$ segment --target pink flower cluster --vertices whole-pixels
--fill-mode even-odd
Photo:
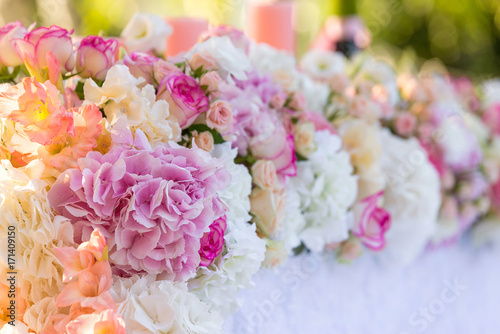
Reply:
[[[89,235],[92,230],[98,227],[108,239],[111,263],[121,272],[131,274],[142,272],[162,274],[166,277],[178,280],[183,280],[190,276],[200,264],[200,241],[211,224],[218,218],[224,215],[226,208],[216,193],[224,188],[229,181],[229,175],[219,160],[211,158],[209,154],[195,147],[191,149],[175,145],[160,145],[153,151],[144,135],[139,129],[133,142],[129,133],[128,144],[115,145],[111,151],[104,155],[97,152],[90,152],[85,158],[78,160],[78,169],[70,169],[61,174],[49,192],[48,197],[51,205],[59,213],[71,219],[74,224],[77,239],[81,240]]]
[[[251,72],[247,81],[238,81],[236,87],[228,84],[221,86],[221,99],[226,101],[233,106],[235,125],[231,135],[236,136],[233,145],[238,148],[239,154],[244,156],[250,153],[255,159],[263,159],[272,161],[276,168],[277,174],[284,178],[296,175],[296,159],[293,135],[286,126],[278,111],[272,107],[273,97],[284,95],[282,88],[273,83],[270,76],[260,76],[255,72]],[[281,100],[285,101],[286,96]]]

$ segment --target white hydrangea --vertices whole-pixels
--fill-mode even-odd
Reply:
[[[69,246],[73,244],[73,229],[71,223],[62,216],[54,216],[47,200],[47,191],[49,183],[40,179],[44,170],[44,164],[39,160],[33,160],[26,166],[22,168],[14,168],[9,160],[2,160],[0,164],[0,223],[0,248],[7,250],[9,226],[14,226],[16,233],[16,267],[19,272],[19,285],[22,289],[22,296],[29,306],[46,297],[53,297],[60,292],[62,285],[62,268],[53,251],[54,247]],[[0,259],[0,276],[4,277],[7,270],[6,256]]]
[[[216,310],[225,318],[235,312],[239,306],[238,294],[241,289],[253,287],[251,278],[260,268],[266,251],[265,242],[257,236],[255,224],[249,224],[251,217],[248,213],[250,209],[249,195],[251,191],[251,177],[246,167],[233,163],[238,150],[231,148],[229,143],[216,145],[213,152],[214,156],[223,160],[226,168],[231,175],[231,181],[228,187],[218,194],[230,209],[226,212],[227,222],[227,229],[224,237],[226,248],[222,254],[208,267],[200,267],[195,277],[189,281],[189,287],[192,293],[196,294],[200,299]]]
[[[171,140],[178,141],[181,135],[181,130],[176,118],[170,113],[168,103],[163,100],[156,101],[156,93],[154,87],[148,84],[144,85],[145,81],[142,77],[136,78],[131,74],[127,66],[118,64],[110,68],[104,82],[100,88],[92,79],[88,79],[85,83],[84,88],[85,100],[84,104],[94,103],[103,109],[110,124],[113,125],[117,123],[119,118],[125,118],[128,124],[133,130],[140,129],[145,133],[153,148],[159,143]]]
[[[438,173],[429,161],[425,152],[415,138],[405,139],[394,136],[385,128],[382,133],[382,145],[384,149],[382,157],[382,168],[387,181],[383,199],[385,209],[391,213],[391,227],[386,234],[386,246],[382,251],[377,253],[383,262],[394,265],[405,265],[410,263],[423,251],[436,229],[438,213],[441,205],[440,182]]]
[[[341,149],[341,138],[326,131],[315,132],[315,139],[318,150],[311,154],[307,160],[297,162],[297,176],[289,180],[287,187],[288,192],[296,192],[300,198],[300,209],[306,224],[299,233],[299,237],[310,250],[317,252],[321,252],[326,244],[334,242],[339,242],[348,238],[348,232],[351,221],[351,214],[349,210],[356,198],[357,192],[357,179],[353,174],[353,168],[350,163],[349,154]]]
[[[208,55],[214,58],[217,64],[217,71],[221,78],[231,82],[231,76],[239,80],[245,80],[247,77],[245,72],[251,70],[251,64],[246,54],[240,49],[234,46],[228,36],[224,36],[220,37],[212,37],[203,42],[196,44],[184,57],[188,59],[197,52],[204,55]]]
[[[117,305],[117,313],[124,319],[128,334],[158,334],[171,333],[204,334],[222,333],[222,327],[223,321],[219,314],[212,312],[207,304],[201,301],[193,294],[189,292],[185,282],[173,282],[166,280],[156,281],[154,276],[141,276],[137,275],[131,278],[121,278],[115,277],[115,283],[110,291]]]

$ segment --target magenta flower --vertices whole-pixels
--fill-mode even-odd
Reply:
[[[210,226],[210,231],[204,234],[201,240],[201,247],[199,252],[201,259],[200,266],[210,266],[216,257],[220,255],[222,252],[224,244],[224,235],[227,224],[226,221],[226,216],[224,215],[213,222]]]
[[[132,274],[142,272],[160,274],[165,278],[183,280],[190,276],[200,264],[200,241],[216,219],[224,215],[226,207],[216,193],[224,188],[229,180],[229,174],[223,167],[223,163],[197,147],[190,149],[172,144],[172,146],[161,145],[152,151],[143,133],[137,129],[135,142],[125,145],[131,134],[121,134],[113,141],[118,144],[106,155],[91,151],[86,157],[78,161],[78,169],[71,169],[61,174],[48,195],[51,206],[59,213],[69,218],[74,223],[76,240],[88,238],[94,228],[99,228],[108,240],[110,260],[117,274]]]
[[[391,217],[389,212],[378,206],[378,201],[383,195],[383,191],[369,196],[357,203],[354,209],[355,221],[355,225],[352,231],[355,236],[360,239],[365,246],[373,250],[380,250],[384,248],[385,244],[385,234],[389,229],[391,225]]]
[[[161,82],[158,89],[157,99],[162,99],[167,101],[170,107],[170,111],[177,119],[181,128],[184,129],[190,126],[195,120],[200,113],[206,112],[209,108],[209,100],[204,91],[195,79],[180,72],[172,72],[166,75]]]

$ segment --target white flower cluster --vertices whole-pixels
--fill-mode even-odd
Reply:
[[[212,306],[212,309],[217,310],[225,318],[237,310],[239,303],[237,298],[239,290],[252,287],[251,278],[260,268],[266,249],[264,241],[257,236],[255,224],[249,224],[251,217],[248,213],[250,209],[249,197],[251,190],[251,177],[244,165],[238,165],[233,162],[237,154],[236,149],[231,149],[229,142],[215,146],[213,153],[214,156],[225,161],[225,166],[231,175],[231,181],[228,187],[218,195],[225,201],[229,208],[226,214],[227,220],[227,229],[224,237],[226,249],[209,267],[200,267],[195,277],[188,282],[190,290],[206,303]]]
[[[297,177],[290,179],[287,186],[287,192],[291,201],[287,213],[288,217],[302,214],[305,224],[296,218],[291,218],[293,229],[299,229],[298,237],[311,251],[321,252],[327,244],[342,241],[348,238],[351,215],[349,209],[355,201],[357,193],[357,179],[353,174],[353,170],[348,153],[341,149],[341,139],[336,135],[331,134],[327,131],[317,131],[315,135],[317,150],[309,156],[308,160],[297,162]],[[291,211],[297,202],[293,201],[294,195],[289,193],[297,193],[300,200],[299,210]],[[289,224],[287,219],[285,225]]]

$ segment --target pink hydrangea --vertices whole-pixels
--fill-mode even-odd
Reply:
[[[227,225],[226,220],[226,216],[224,215],[213,222],[210,226],[210,231],[204,234],[201,240],[201,247],[199,252],[201,259],[200,266],[209,266],[213,262],[216,257],[220,255],[223,249],[224,243],[224,235]]]
[[[182,280],[190,276],[200,264],[200,241],[211,224],[225,213],[226,207],[217,195],[229,182],[229,174],[224,168],[222,162],[197,147],[190,149],[176,145],[160,145],[152,150],[142,130],[136,130],[135,142],[129,130],[114,135],[115,146],[105,155],[91,151],[86,158],[78,160],[78,169],[70,169],[60,175],[48,195],[51,206],[59,213],[70,219],[74,223],[76,240],[88,238],[93,229],[99,227],[108,240],[110,260],[117,274],[131,274],[143,272],[163,275],[164,278]]]

